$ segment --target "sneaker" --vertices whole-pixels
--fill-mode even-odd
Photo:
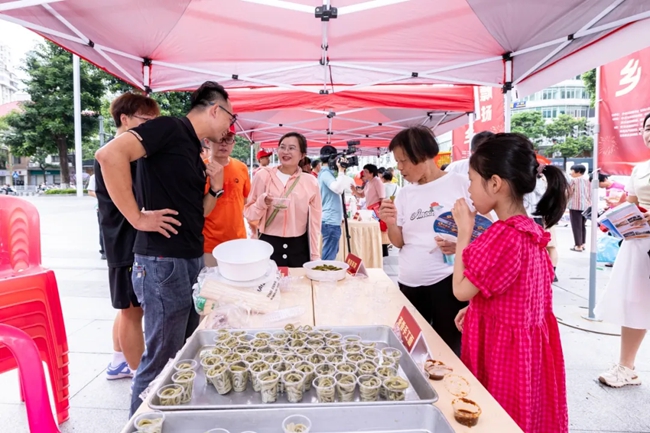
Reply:
[[[110,362],[106,370],[106,380],[115,380],[125,378],[131,378],[135,375],[130,369],[126,362],[121,362],[117,367],[113,367]]]
[[[600,375],[598,379],[601,383],[614,388],[620,388],[629,385],[641,385],[641,380],[634,370],[628,368],[619,364],[616,364],[608,371]]]
[[[100,260],[107,260],[107,258],[105,254],[103,253],[102,253],[100,258],[102,259]]]

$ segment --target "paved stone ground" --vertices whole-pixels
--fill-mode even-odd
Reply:
[[[40,210],[44,265],[55,270],[60,290],[70,349],[70,420],[61,426],[62,432],[117,433],[127,422],[129,399],[129,380],[108,382],[104,377],[104,370],[112,354],[111,330],[114,313],[110,305],[105,262],[98,259],[98,232],[93,199],[88,197],[28,197]],[[618,357],[619,338],[590,333],[561,326],[567,373],[571,431],[577,433],[609,432],[614,433],[650,433],[650,342],[646,341],[639,352],[637,368],[647,383],[639,387],[617,390],[605,388],[598,384],[596,378],[599,373],[610,366]],[[561,260],[558,272],[560,280],[555,287],[555,303],[557,310],[569,305],[577,309],[587,306],[588,288],[588,254],[570,252],[571,236],[569,228],[558,228]],[[15,433],[28,432],[24,407],[20,401],[17,375],[14,371],[0,375],[0,431]],[[397,272],[396,256],[386,260],[386,271],[394,276]],[[599,290],[603,289],[608,277],[609,269],[598,271]]]

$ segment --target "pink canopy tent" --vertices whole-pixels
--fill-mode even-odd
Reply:
[[[398,131],[407,126],[423,125],[433,129],[438,135],[467,122],[467,113],[474,111],[474,92],[472,86],[427,85],[407,86],[376,86],[372,88],[344,91],[316,96],[309,87],[302,86],[294,90],[279,88],[234,89],[230,91],[231,101],[238,115],[239,132],[255,142],[274,147],[281,136],[290,131],[298,131],[307,137],[310,146],[319,148],[327,143],[339,148],[346,147],[347,140],[361,140],[360,149],[363,153],[377,154],[377,149],[386,148],[388,142]]]
[[[156,91],[193,88],[207,79],[216,80],[228,87],[318,85],[319,92],[336,92],[341,85],[365,87],[375,84],[398,83],[454,83],[514,87],[526,94],[645,47],[650,33],[650,5],[647,1],[627,0],[573,0],[553,1],[527,0],[267,0],[221,0],[217,2],[197,0],[8,0],[0,0],[0,18],[27,27],[95,64],[141,88]]]

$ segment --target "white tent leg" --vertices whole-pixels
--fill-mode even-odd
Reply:
[[[77,55],[73,55],[73,77],[74,123],[75,149],[75,166],[76,188],[76,193],[77,197],[83,197],[83,171],[81,123],[81,111],[80,88],[80,59]],[[67,163],[67,161],[61,161],[61,163]]]
[[[508,90],[504,95],[504,132],[511,133],[511,110],[512,90]]]
[[[597,271],[597,251],[598,223],[599,185],[598,166],[599,136],[600,126],[599,122],[600,100],[600,77],[601,67],[596,68],[596,85],[595,108],[595,115],[596,123],[594,127],[593,144],[593,153],[592,190],[591,194],[592,206],[590,258],[589,289],[588,317],[584,317],[589,320],[596,320],[594,312],[596,301]]]
[[[254,153],[254,144],[252,141],[250,144],[250,156],[249,175],[252,182],[253,175]]]

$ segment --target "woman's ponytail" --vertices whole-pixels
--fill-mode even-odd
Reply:
[[[562,170],[552,165],[548,165],[543,168],[542,173],[545,177],[547,181],[547,188],[544,194],[538,203],[534,215],[542,218],[547,229],[557,224],[563,216],[568,204],[568,190],[569,186],[566,176]]]

